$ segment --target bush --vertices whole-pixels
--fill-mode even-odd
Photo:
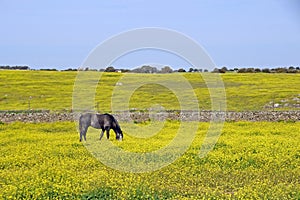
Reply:
[[[256,67],[254,71],[257,73],[261,72],[261,69],[257,68]]]
[[[261,72],[266,73],[270,73],[271,72],[269,68],[265,68],[261,70],[263,71]]]
[[[246,73],[246,68],[240,68],[240,70],[239,68],[237,72],[240,73]]]
[[[185,72],[187,71],[182,68],[181,68],[177,70],[179,71],[177,72]]]
[[[115,72],[116,71],[114,67],[110,66],[111,67],[107,67],[105,70],[105,72]]]

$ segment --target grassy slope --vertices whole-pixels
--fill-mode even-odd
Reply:
[[[195,139],[188,151],[179,159],[172,164],[158,171],[138,174],[121,172],[105,166],[96,160],[78,140],[74,123],[70,122],[42,124],[13,123],[0,125],[0,142],[1,146],[0,157],[0,199],[19,199],[90,198],[95,197],[121,199],[162,198],[178,199],[189,198],[218,198],[292,199],[300,198],[299,172],[300,160],[299,142],[300,123],[274,123],[258,122],[254,123],[244,122],[226,123],[221,136],[213,151],[201,160],[198,156],[199,149],[209,124],[201,123]],[[147,142],[140,143],[140,139],[130,137],[125,133],[125,141],[117,144],[128,151],[151,150],[161,146],[162,138],[172,138],[175,130],[180,122],[167,122],[166,126],[159,135],[146,139]],[[92,133],[88,133],[88,139],[93,140]],[[115,143],[112,136],[111,140]]]
[[[293,98],[300,95],[300,74],[260,74],[236,74],[229,74],[222,76],[225,83],[227,96],[228,106],[229,110],[261,110],[264,105],[274,100],[274,101],[278,103],[282,100],[292,101]]]
[[[29,108],[29,100],[31,109],[68,110],[72,109],[72,94],[77,72],[56,72],[34,71],[0,71],[0,110],[25,110]],[[223,79],[226,89],[227,106],[228,110],[238,111],[243,110],[262,110],[263,106],[274,99],[276,103],[285,100],[291,101],[300,94],[300,74],[227,74],[221,75]],[[131,97],[129,104],[130,108],[142,109],[151,107],[159,104],[165,107],[165,109],[179,109],[179,102],[175,95],[170,89],[158,84],[147,84],[135,89]],[[102,111],[111,111],[111,98],[117,82],[123,82],[119,79],[125,76],[117,73],[104,73],[97,88],[96,98],[95,102],[99,102],[99,109]],[[182,75],[191,83],[198,98],[201,109],[210,109],[210,97],[204,81],[199,74],[193,73],[186,73]],[[132,86],[135,85],[138,81],[146,79],[156,82],[162,78],[168,82],[172,82],[174,87],[182,85],[181,84],[177,74],[152,75],[146,74],[129,74],[134,78],[125,82]],[[122,95],[118,101],[122,102]],[[92,74],[98,72],[88,72]],[[186,99],[190,99],[187,94]],[[123,92],[127,93],[126,88]],[[188,100],[185,104],[189,104]]]
[[[35,109],[48,109],[55,110],[70,109],[72,100],[72,90],[76,74],[71,72],[57,72],[49,71],[51,72],[41,71],[0,71],[0,89],[1,87],[0,96],[0,110],[23,110],[28,109],[29,106],[28,103],[30,99],[30,108]]]

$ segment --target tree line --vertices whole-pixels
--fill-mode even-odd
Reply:
[[[11,70],[28,70],[31,68],[28,66],[11,66],[5,65],[7,66],[0,66],[0,69]]]
[[[208,69],[195,68],[191,67],[187,70],[184,68],[180,68],[176,70],[174,70],[169,66],[165,66],[159,69],[156,67],[148,65],[143,65],[143,66],[133,69],[119,69],[112,66],[107,67],[99,70],[87,67],[72,68],[62,69],[64,70],[59,70],[55,68],[50,68],[38,69],[41,71],[91,71],[114,72],[119,72],[124,73],[128,72],[137,73],[173,73],[180,72],[178,73],[191,72],[201,72],[224,73],[228,73],[232,72],[239,73],[300,73],[300,67],[296,67],[292,66],[288,67],[266,68],[251,68],[253,67],[243,68],[245,67],[240,68],[236,67],[232,69],[229,69],[225,66],[221,68],[215,68],[211,71],[207,70]],[[30,67],[25,65],[26,66],[11,66],[5,65],[7,66],[0,66],[0,69],[7,70],[36,70],[34,69],[30,69]]]
[[[245,68],[238,68],[228,69],[227,67],[217,68],[213,69],[215,70],[210,71],[206,69],[193,68],[189,68],[189,70],[185,70],[184,68],[181,68],[177,70],[173,70],[170,66],[165,66],[160,69],[158,69],[155,67],[147,65],[145,65],[131,70],[127,69],[117,69],[112,66],[110,66],[105,69],[101,69],[98,71],[109,72],[120,72],[147,73],[164,73],[185,72],[201,72],[224,73],[228,73],[232,72],[237,73],[300,73],[300,67],[296,67],[292,66],[288,67],[266,68],[251,68],[253,67]],[[83,70],[88,71],[92,69],[87,68],[81,68],[78,70]]]
[[[289,66],[291,67],[286,67],[268,68],[261,68],[263,69],[258,68],[254,68],[250,67],[246,68],[239,68],[227,69],[227,67],[217,68],[216,68],[211,72],[216,73],[224,73],[229,72],[246,73],[300,73],[300,67],[299,67]]]

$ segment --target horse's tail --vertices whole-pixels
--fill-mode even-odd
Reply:
[[[92,114],[88,113],[82,113],[79,118],[79,128],[80,130],[84,130],[87,126],[90,126],[91,122]]]
[[[81,114],[79,118],[79,131],[80,143],[82,140],[83,134],[82,129],[82,125],[83,127],[82,123],[82,119],[83,115]]]
[[[82,120],[83,114],[81,114],[79,118],[79,129],[81,132],[82,128]]]

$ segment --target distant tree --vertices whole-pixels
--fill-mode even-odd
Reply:
[[[178,69],[178,72],[186,72],[186,70],[182,68]]]
[[[219,69],[218,68],[214,68],[212,72],[213,73],[219,73]]]
[[[214,68],[215,69],[211,72],[214,73],[226,73],[227,69],[226,67],[226,69],[220,68],[222,69]]]
[[[16,69],[21,70],[28,70],[31,69],[27,66],[16,66]]]
[[[80,66],[78,69],[78,71],[84,71],[89,67]]]
[[[261,70],[263,73],[270,73],[271,72],[269,68],[265,68]]]
[[[297,69],[295,67],[291,66],[287,69],[287,73],[297,73]]]
[[[15,70],[28,70],[31,68],[28,66],[11,66],[5,65],[7,66],[0,66],[0,69]]]
[[[195,70],[193,68],[189,68],[189,71],[187,72],[193,72]]]
[[[295,69],[289,69],[288,68],[287,73],[297,73],[297,70]]]
[[[228,71],[227,67],[223,66],[225,67],[222,67],[220,70],[219,68],[219,73],[226,73]]]
[[[244,72],[249,73],[254,73],[255,71],[255,69],[253,68],[246,68],[246,71]]]
[[[61,71],[77,71],[77,69],[73,68],[75,69],[69,68]]]
[[[276,68],[275,71],[277,73],[287,73],[288,70],[287,69],[283,67],[278,67],[280,68]]]
[[[240,68],[240,70],[239,68],[237,72],[240,73],[246,73],[246,68]]]
[[[156,67],[154,67],[147,65],[145,65],[139,68],[135,68],[137,69],[132,70],[132,72],[139,73],[157,73],[158,71]]]
[[[112,66],[110,66],[106,68],[105,71],[106,72],[116,72],[116,69]]]
[[[126,73],[132,71],[129,69],[121,69],[122,74],[123,73]]]
[[[228,71],[227,67],[225,66],[224,65],[221,69],[224,73]]]
[[[0,69],[10,69],[10,66],[0,66]]]
[[[161,73],[171,73],[174,71],[170,68],[172,67],[166,66],[165,66],[161,69]]]
[[[53,68],[42,68],[44,69],[40,69],[40,71],[57,71],[57,69]]]
[[[261,69],[257,68],[256,68],[253,70],[257,73],[261,72]]]

